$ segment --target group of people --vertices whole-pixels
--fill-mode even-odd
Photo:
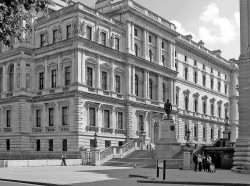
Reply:
[[[203,156],[195,154],[193,157],[193,161],[195,166],[194,167],[194,171],[198,171],[196,170],[202,171],[202,169],[205,171],[211,172],[211,169],[210,168],[212,163],[212,159],[209,155],[205,156]]]

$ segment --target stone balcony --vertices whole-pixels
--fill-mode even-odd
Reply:
[[[41,133],[43,132],[43,127],[33,127],[32,129],[32,133],[38,133],[36,134]]]
[[[115,134],[117,134],[126,135],[126,131],[122,129],[115,129]]]
[[[50,127],[46,127],[46,133],[55,133],[56,129],[55,126],[48,126]]]
[[[101,132],[104,133],[112,134],[114,130],[113,128],[101,128]]]
[[[63,133],[64,132],[69,132],[70,131],[70,127],[68,126],[59,126],[59,132]]]
[[[86,126],[86,131],[92,132],[96,132],[96,134],[99,130],[99,127],[93,126]]]
[[[11,127],[7,127],[3,129],[3,132],[6,133],[11,133],[12,132],[12,128]]]

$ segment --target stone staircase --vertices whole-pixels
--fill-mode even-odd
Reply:
[[[154,150],[148,150],[150,151],[142,150],[136,150],[129,155],[124,158],[114,158],[104,164],[106,166],[126,167],[132,167],[136,165],[136,167],[145,168],[156,168],[156,161],[154,158],[155,154]]]

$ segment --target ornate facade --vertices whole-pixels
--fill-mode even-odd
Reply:
[[[173,24],[131,0],[116,1],[104,0],[98,0],[94,10],[78,2],[67,5],[60,4],[67,7],[57,10],[52,10],[49,15],[36,19],[32,31],[28,32],[23,41],[14,43],[14,48],[9,48],[1,45],[0,60],[0,85],[1,90],[0,109],[0,150],[6,155],[24,151],[28,154],[32,154],[48,156],[65,151],[72,155],[76,154],[80,148],[89,148],[93,145],[95,132],[97,133],[98,147],[103,148],[110,146],[118,146],[131,139],[136,140],[140,144],[139,135],[141,131],[146,132],[145,144],[155,143],[159,137],[159,127],[164,113],[163,106],[168,98],[173,106],[173,118],[175,122],[178,142],[186,143],[187,131],[191,130],[191,140],[198,144],[209,144],[221,136],[224,129],[225,119],[228,115],[231,126],[233,142],[237,138],[238,118],[237,110],[238,94],[235,88],[237,84],[238,69],[234,60],[227,61],[220,56],[220,51],[211,51],[205,48],[203,42],[195,43],[190,36],[183,36],[176,32],[176,28]]]

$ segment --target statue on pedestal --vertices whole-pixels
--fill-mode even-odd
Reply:
[[[172,110],[172,106],[170,102],[169,101],[168,99],[167,101],[164,105],[164,109],[167,115],[167,119],[170,120],[170,115]]]

